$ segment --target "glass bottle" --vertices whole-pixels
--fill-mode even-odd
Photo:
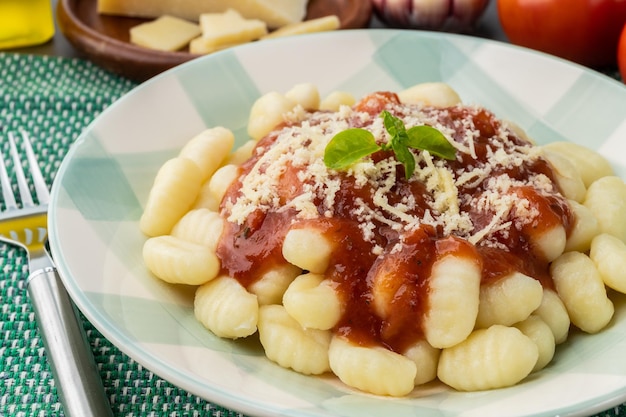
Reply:
[[[29,46],[43,43],[49,40],[53,37],[55,31],[52,10],[51,0],[0,0],[0,49],[5,49]]]

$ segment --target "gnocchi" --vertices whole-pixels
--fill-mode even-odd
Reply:
[[[544,288],[540,306],[532,313],[544,321],[552,331],[556,345],[566,341],[569,333],[571,321],[565,305],[557,293],[551,289]]]
[[[348,385],[365,391],[380,395],[402,396],[407,394],[413,389],[417,371],[417,366],[411,359],[380,346],[367,347],[357,345],[336,334],[331,341],[328,354],[331,369],[339,378]]]
[[[532,340],[537,345],[538,351],[538,358],[532,370],[533,372],[543,369],[552,359],[555,353],[556,343],[553,332],[547,324],[537,315],[531,315],[526,320],[516,323],[515,327]]]
[[[176,284],[199,285],[209,281],[217,276],[220,266],[220,262],[215,253],[207,246],[185,240],[169,235],[162,235],[148,239],[143,248],[143,256],[146,266],[154,275],[167,282]]]
[[[195,315],[198,321],[219,337],[236,339],[249,336],[257,331],[257,326],[259,319],[259,307],[256,297],[245,289],[236,279],[226,276],[220,276],[200,286],[195,293],[194,306]]]
[[[259,305],[280,304],[287,289],[294,280],[302,271],[299,267],[287,263],[276,266],[262,274],[260,278],[250,285],[248,289],[252,294],[256,295]]]
[[[216,128],[207,129],[193,138],[184,146],[180,152],[180,156],[194,161],[201,171],[202,179],[203,182],[212,175],[222,162],[231,152],[234,142],[234,134],[229,130],[222,127],[214,127]]]
[[[283,296],[282,303],[290,316],[297,320],[300,325],[306,328],[311,328],[325,330],[329,330],[336,326],[339,321],[342,311],[342,303],[331,282],[325,279],[323,275],[310,273],[298,276],[289,286]]]
[[[614,310],[613,304],[607,295],[603,281],[593,261],[586,255],[579,252],[567,252],[555,260],[550,268],[557,292],[562,300],[574,325],[587,332],[594,333],[605,327],[613,316]]]
[[[329,356],[331,339],[331,332],[321,330],[304,328],[287,313],[284,307],[277,305],[268,305],[260,308],[259,323],[259,338],[268,358],[284,367],[293,369],[304,374],[321,374],[330,370]]]
[[[248,133],[254,140],[259,140],[271,131],[279,124],[283,121],[284,115],[296,107],[297,102],[277,92],[273,92],[265,95],[258,99],[251,108],[250,115],[250,121],[248,125]]]
[[[174,226],[191,207],[197,196],[202,184],[202,173],[195,163],[187,158],[177,157],[166,162],[157,173],[142,215],[139,223],[141,231],[148,236],[156,236],[168,234]]]
[[[621,293],[626,293],[626,243],[610,234],[603,233],[595,236],[591,243],[590,252],[590,258],[594,263],[604,283],[609,287]]]
[[[481,285],[480,290],[480,297],[478,314],[476,320],[476,326],[482,328],[487,328],[495,324],[510,326],[525,320],[540,306],[543,296],[543,289],[541,284],[535,279],[526,275],[517,272],[502,278],[495,282]]]
[[[588,188],[583,204],[593,213],[597,220],[600,232],[612,234],[624,242],[626,242],[626,185],[621,178],[614,176],[605,176],[594,181]]]
[[[473,332],[467,339],[456,345],[443,350],[439,362],[437,375],[443,382],[460,391],[475,391],[506,387],[517,383],[530,374],[537,363],[539,356],[539,348],[533,341],[516,328],[499,325],[494,325],[486,329],[480,329]]]
[[[436,262],[430,277],[430,289],[429,300],[430,308],[424,319],[424,330],[426,340],[433,346],[439,348],[449,347],[457,344],[467,338],[474,328],[479,309],[479,300],[481,273],[479,265],[470,260],[460,259],[450,256]]]
[[[156,174],[139,226],[147,238],[142,252],[147,269],[164,282],[196,286],[193,311],[197,320],[218,337],[234,339],[257,335],[266,357],[280,366],[308,375],[331,373],[349,387],[383,396],[406,396],[418,386],[437,379],[457,391],[476,391],[510,386],[547,367],[572,331],[599,332],[613,320],[615,308],[607,288],[626,294],[626,186],[599,153],[571,143],[560,142],[537,147],[519,126],[501,120],[479,106],[466,106],[448,83],[423,83],[398,92],[376,92],[357,101],[351,93],[336,91],[322,97],[314,84],[301,83],[284,93],[270,92],[259,98],[250,110],[246,142],[234,151],[234,133],[223,127],[208,128],[195,137]],[[383,148],[401,125],[408,129],[423,125],[436,126],[455,156],[452,163],[433,152],[406,148],[412,163]],[[331,142],[347,131],[374,135],[378,149],[343,168],[331,168],[324,160]],[[466,129],[478,120],[497,133],[489,137]]]
[[[315,229],[298,228],[289,230],[285,236],[282,246],[282,255],[290,263],[310,272],[323,274],[328,266],[333,247],[332,242],[322,234]]]
[[[221,201],[230,185],[235,181],[239,173],[239,167],[233,164],[229,164],[220,167],[210,179],[208,182],[208,191],[212,198],[217,201]]]
[[[573,224],[566,242],[565,249],[566,252],[575,251],[583,253],[589,251],[593,238],[599,234],[600,234],[599,224],[597,218],[590,209],[582,204],[575,201],[570,201],[570,207],[572,210],[574,217]]]
[[[564,142],[555,142],[545,145],[545,148],[564,156],[568,160],[576,167],[585,187],[589,187],[595,181],[603,177],[613,175],[613,170],[607,159],[598,153],[588,148],[578,144],[570,142]]]

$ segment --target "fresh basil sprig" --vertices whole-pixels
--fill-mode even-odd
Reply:
[[[425,125],[413,127],[407,130],[402,120],[394,116],[386,110],[382,110],[381,115],[385,128],[390,135],[389,141],[380,145],[376,142],[374,135],[370,131],[360,128],[351,128],[338,133],[330,141],[325,148],[324,161],[328,168],[339,170],[347,168],[362,158],[380,150],[392,150],[397,160],[405,166],[405,176],[408,180],[413,174],[415,169],[415,159],[409,148],[427,151],[436,156],[450,160],[455,159],[456,150],[439,130]]]

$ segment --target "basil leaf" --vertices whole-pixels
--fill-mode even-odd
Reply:
[[[324,158],[324,162],[327,167],[338,170],[346,168],[356,162],[360,159],[373,153],[381,149],[377,143],[373,134],[365,129],[353,128],[338,133],[330,140],[325,149]]]
[[[413,174],[415,170],[415,158],[412,152],[403,144],[397,141],[392,141],[392,146],[395,156],[398,161],[404,165],[405,171],[405,178],[408,180]]]
[[[429,126],[417,126],[407,130],[403,120],[393,115],[388,110],[383,110],[380,115],[383,120],[383,124],[390,137],[387,143],[378,145],[373,134],[365,129],[355,128],[340,132],[333,137],[325,149],[324,160],[327,167],[338,170],[349,167],[360,159],[379,150],[393,150],[397,160],[404,165],[407,180],[413,175],[415,168],[415,158],[410,148],[427,151],[436,156],[446,159],[453,160],[456,156],[456,150],[439,130]]]
[[[453,161],[456,157],[456,150],[439,130],[429,126],[424,125],[410,128],[407,132],[407,138],[405,144],[406,145],[416,149],[425,150],[436,156]]]
[[[398,137],[403,135],[406,131],[405,126],[402,120],[394,116],[386,110],[381,111],[381,116],[383,119],[383,123],[386,129],[391,136],[392,141]]]

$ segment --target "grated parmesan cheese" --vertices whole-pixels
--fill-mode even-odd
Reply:
[[[398,173],[401,165],[393,156],[364,158],[342,173],[327,168],[322,159],[326,146],[335,134],[352,127],[362,127],[372,132],[379,143],[388,141],[389,137],[379,116],[355,107],[342,106],[337,112],[308,112],[298,107],[285,116],[286,123],[258,144],[251,169],[241,177],[237,194],[222,205],[227,221],[242,225],[251,213],[258,211],[294,211],[294,221],[337,216],[344,188],[349,187],[361,192],[352,202],[351,212],[347,214],[357,222],[364,240],[374,242],[379,227],[384,226],[400,233],[413,231],[426,224],[444,236],[453,235],[463,238],[476,245],[499,246],[495,235],[506,236],[511,228],[521,228],[533,222],[539,214],[530,201],[514,192],[519,187],[532,187],[538,194],[549,195],[557,192],[550,178],[540,172],[529,170],[541,157],[538,149],[498,121],[492,124],[494,130],[487,138],[476,124],[481,118],[494,117],[480,106],[457,106],[443,109],[395,103],[388,103],[387,110],[404,121],[407,128],[427,124],[441,131],[457,151],[457,161],[448,161],[434,157],[427,151],[413,151],[416,162],[415,174],[407,181]],[[403,189],[418,185],[424,189],[423,196],[417,196]],[[476,224],[477,212],[487,220]],[[518,171],[529,172],[516,177]],[[372,250],[382,251],[379,245]]]

